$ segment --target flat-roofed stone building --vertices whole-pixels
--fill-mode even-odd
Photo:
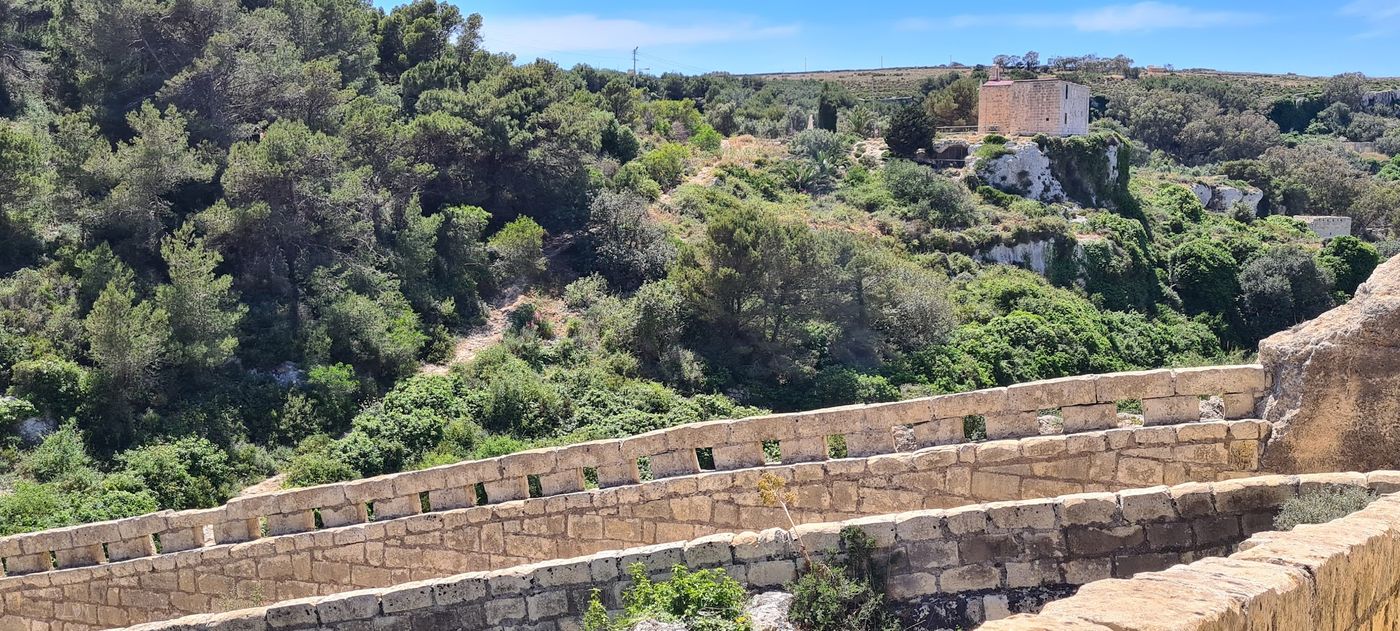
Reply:
[[[1007,135],[1032,135],[1041,133],[1062,136],[1085,134],[1088,130],[1090,92],[1089,87],[1057,79],[1004,80],[995,68],[990,80],[982,84],[979,97],[979,133],[997,133]]]

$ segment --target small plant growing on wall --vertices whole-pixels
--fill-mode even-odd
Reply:
[[[1376,495],[1367,489],[1356,487],[1347,487],[1338,489],[1307,492],[1285,501],[1274,521],[1275,529],[1282,531],[1290,530],[1299,525],[1324,523],[1343,517],[1363,508],[1376,499]]]
[[[809,631],[892,631],[899,628],[897,620],[886,612],[881,593],[884,573],[874,556],[875,544],[874,539],[858,528],[846,527],[839,533],[847,556],[841,565],[831,565],[814,559],[799,539],[798,547],[806,562],[806,570],[798,580],[786,586],[794,597],[788,619],[802,629]],[[760,498],[764,505],[781,507],[792,529],[797,529],[789,507],[796,503],[796,494],[786,488],[786,480],[770,472],[761,476],[758,483]]]
[[[583,620],[583,631],[620,631],[628,629],[645,620],[683,623],[687,629],[695,631],[751,631],[752,626],[744,611],[746,593],[743,586],[721,569],[691,570],[683,565],[674,565],[670,580],[656,582],[651,580],[642,564],[636,563],[629,568],[633,586],[624,593],[625,609],[617,618],[610,617],[602,603],[599,590],[595,589]]]

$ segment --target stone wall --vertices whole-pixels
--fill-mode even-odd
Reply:
[[[1084,586],[1075,596],[1048,604],[1038,615],[1020,615],[983,625],[982,631],[1050,631],[1064,629],[1091,631],[1144,631],[1168,628],[1184,631],[1314,630],[1323,631],[1400,629],[1400,494],[1400,479],[1394,471],[1367,475],[1371,487],[1390,494],[1351,515],[1323,524],[1300,526],[1290,532],[1264,532],[1253,536],[1228,558],[1211,558],[1124,580],[1101,581]],[[1339,475],[1300,475],[1301,487],[1360,484],[1359,474]]]
[[[1019,499],[1246,476],[1255,471],[1268,424],[1247,420],[1127,428],[933,447],[912,452],[681,476],[639,484],[406,516],[401,518],[263,538],[245,543],[217,545],[105,564],[0,579],[0,630],[70,631],[114,626],[365,588],[377,588],[475,570],[501,569],[526,563],[788,524],[781,509],[762,506],[756,488],[759,475],[771,472],[784,478],[796,497],[792,515],[799,523],[815,523],[911,510],[953,507],[978,502]]]
[[[354,481],[238,498],[219,508],[158,514],[0,538],[0,558],[7,576],[91,566],[261,538],[416,515],[426,506],[436,511],[531,498],[533,486],[541,497],[556,496],[583,491],[591,477],[604,489],[641,483],[643,470],[656,479],[701,473],[701,456],[719,471],[766,466],[765,443],[779,451],[783,464],[826,461],[830,456],[834,437],[842,437],[849,455],[858,457],[968,441],[968,421],[983,423],[990,438],[1037,436],[1042,430],[1036,418],[1049,410],[1061,415],[1065,433],[1117,427],[1116,402],[1140,400],[1148,425],[1199,420],[1198,398],[1215,395],[1225,397],[1225,418],[1250,418],[1269,383],[1262,366],[1246,365],[1083,376],[883,404],[853,406],[679,426],[619,440],[597,441]]]
[[[802,550],[817,556],[840,555],[842,527],[857,527],[875,539],[877,556],[888,570],[887,594],[894,602],[917,602],[932,596],[955,600],[972,622],[1006,613],[1006,591],[1034,587],[1092,585],[1081,590],[1081,596],[1045,607],[1074,611],[1066,604],[1101,586],[1126,583],[1102,579],[1125,577],[1228,552],[1248,535],[1268,528],[1279,504],[1306,489],[1335,483],[1393,490],[1400,473],[1337,476],[1271,476],[1205,484],[1195,483],[1114,493],[1086,493],[1055,498],[965,506],[950,510],[923,510],[839,522],[730,534],[517,567],[505,571],[472,573],[391,587],[288,601],[222,615],[200,616],[142,626],[143,631],[189,629],[256,631],[290,629],[359,630],[368,628],[390,631],[430,628],[576,630],[594,588],[614,608],[627,584],[625,571],[638,562],[654,577],[664,576],[676,563],[695,568],[722,568],[750,589],[776,588],[795,578],[803,565]],[[1290,558],[1315,561],[1315,549],[1332,552],[1356,540],[1374,540],[1379,524],[1358,537],[1355,528],[1339,534],[1335,544],[1324,546],[1326,530],[1314,537],[1316,548],[1290,551],[1277,540],[1257,538],[1255,546],[1235,557],[1289,554]],[[1357,576],[1395,575],[1400,563],[1377,569],[1375,559],[1363,558],[1353,563],[1336,565],[1329,577],[1340,581],[1351,567],[1368,572]],[[1138,616],[1166,620],[1152,602],[1131,609]],[[1381,558],[1393,562],[1397,548],[1392,541]],[[1177,597],[1158,588],[1161,598]],[[1260,628],[1310,628],[1286,625]]]

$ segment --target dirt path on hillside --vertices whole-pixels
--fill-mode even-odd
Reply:
[[[479,352],[500,342],[508,325],[507,314],[527,300],[517,289],[493,301],[488,307],[486,322],[471,329],[457,339],[450,357],[443,364],[425,364],[419,371],[426,374],[446,374],[453,365],[469,363]]]

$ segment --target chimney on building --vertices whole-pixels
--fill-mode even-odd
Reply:
[[[1003,67],[999,64],[994,64],[989,70],[989,81],[998,81],[1002,80]]]

